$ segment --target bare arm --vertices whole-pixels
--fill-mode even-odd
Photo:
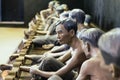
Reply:
[[[37,74],[47,78],[55,74],[57,74],[57,72],[50,72],[51,71],[47,72],[47,71],[43,71],[38,69],[38,68],[35,67],[35,66],[33,66],[30,68],[30,73],[32,73],[32,74]],[[65,55],[63,55],[62,57],[59,58],[60,61],[67,61],[64,58],[68,58],[70,55],[71,50],[68,51],[68,53],[65,53]],[[67,55],[66,54],[67,54]],[[66,68],[66,67],[65,67]]]
[[[66,45],[62,45],[60,46],[56,46],[51,49],[51,52],[54,53],[61,51],[66,48]]]
[[[74,54],[76,54],[72,56],[72,57],[66,65],[56,72],[56,74],[60,76],[65,74],[66,73],[70,72],[72,69],[80,67],[81,63],[84,63],[82,62],[86,60],[86,59],[85,55],[81,52],[77,51],[76,50]],[[85,58],[84,59],[84,57],[85,57]]]
[[[76,50],[74,54],[76,55],[72,56],[72,57],[69,62],[69,63],[64,66],[57,71],[55,72],[50,72],[42,71],[37,69],[31,68],[30,71],[33,75],[33,73],[36,74],[37,74],[47,78],[55,74],[61,76],[67,73],[68,73],[73,69],[79,66],[80,62],[80,60],[79,60],[81,57],[81,53],[77,51]]]
[[[48,31],[36,31],[36,33],[44,35],[46,35]]]
[[[76,80],[85,80],[89,79],[91,70],[93,67],[90,66],[92,65],[91,61],[87,60],[82,64],[80,71],[80,72]]]
[[[46,56],[48,56],[57,57],[62,56],[68,52],[68,50],[67,50],[65,51],[64,51],[53,53],[49,52],[43,54]]]
[[[57,57],[57,60],[63,62],[63,63],[67,61],[71,56],[71,50],[69,49],[64,55],[59,57],[58,59]]]
[[[65,66],[61,68],[61,69],[56,72],[52,72],[48,71],[50,72],[40,70],[37,68],[35,67],[37,66],[32,66],[30,69],[30,73],[33,74],[37,74],[42,76],[48,78],[53,75],[55,74],[61,74],[62,75],[66,73],[61,73],[61,72],[65,72],[64,71],[67,67],[65,67],[69,65],[65,65]],[[62,56],[60,60],[62,61],[64,61],[64,59]],[[69,57],[67,55],[64,55],[64,57],[66,56]],[[67,54],[69,54],[68,52]],[[58,72],[60,71],[60,73]],[[62,59],[63,59],[63,60],[62,60]],[[61,70],[62,70],[62,71],[61,71]]]
[[[46,16],[46,12],[47,13],[51,10],[47,9],[46,10],[42,10],[40,13],[41,18],[44,24],[45,24],[45,21],[48,16]]]
[[[37,74],[44,77],[48,78],[54,74],[56,73],[54,72],[52,72],[48,71],[50,72],[40,70],[36,67],[39,67],[35,65],[30,68],[30,73],[33,74]]]
[[[30,72],[33,74],[37,74],[42,76],[48,78],[53,75],[56,74],[60,76],[65,74],[71,71],[75,66],[76,65],[74,61],[74,65],[73,62],[74,60],[75,62],[74,57],[71,61],[70,59],[70,63],[62,67],[62,68],[55,72],[51,72],[43,71],[38,69],[33,66],[32,68],[31,66]]]
[[[71,54],[70,53],[69,49],[67,50],[63,50],[68,46],[66,45],[62,45],[60,46],[54,46],[51,50],[46,52],[47,53],[44,53],[45,56],[49,56],[58,57],[63,55],[67,53]],[[68,56],[68,58],[67,57],[64,59],[68,59],[71,58]],[[63,58],[62,56],[61,60]]]

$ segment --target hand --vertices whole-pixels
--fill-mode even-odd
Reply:
[[[30,73],[33,74],[37,74],[38,69],[39,70],[37,65],[33,65],[35,66],[31,66],[30,69]]]
[[[46,52],[48,53],[44,53],[43,57],[44,55],[44,59],[45,57],[49,57],[53,55],[50,55],[54,53]]]

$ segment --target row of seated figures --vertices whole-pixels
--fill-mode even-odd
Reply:
[[[62,15],[60,15],[60,12],[64,11],[63,14],[67,13],[68,15],[67,11],[68,9],[64,3],[64,8],[62,4],[61,6],[57,3],[54,7],[53,5],[54,4],[50,2],[48,6],[48,9],[41,11],[39,12],[41,13],[37,13],[33,19],[28,23],[28,30],[24,31],[23,35],[24,34],[25,35],[23,39],[17,49],[14,54],[10,56],[10,60],[9,63],[14,65],[13,66],[12,69],[7,71],[8,75],[3,79],[8,80],[30,80],[32,76],[31,75],[28,71],[30,71],[26,69],[26,72],[22,70],[21,66],[31,66],[33,63],[33,61],[27,58],[26,59],[26,55],[41,55],[50,50],[56,45],[53,44],[45,44],[38,48],[35,48],[35,45],[33,45],[33,40],[39,36],[44,36],[42,37],[47,36],[53,34],[52,31],[53,30],[49,27],[53,26],[52,28],[56,29],[55,28],[53,25],[55,25],[56,22],[60,20]],[[85,16],[87,17],[86,22],[84,24],[87,26],[90,20],[90,16],[89,15]],[[45,19],[46,15],[45,16],[44,18],[43,14],[46,14],[47,11],[48,13],[49,11],[49,17],[48,14],[47,15],[46,21]],[[56,10],[52,8],[58,7],[56,6],[60,6],[61,7],[56,8]],[[57,11],[57,14],[52,15],[55,11],[55,14]],[[51,32],[49,31],[50,29],[51,31]]]
[[[34,38],[37,34],[38,36],[37,31],[39,32],[40,31],[42,32],[43,31],[43,27],[40,26],[42,26],[39,14],[37,13],[35,16],[35,18],[29,22],[28,26],[29,28],[28,30],[23,33],[26,34],[24,38],[21,42],[18,48],[15,52],[15,53],[10,56],[10,59],[9,64],[13,64],[12,67],[12,69],[10,70],[5,70],[4,72],[8,71],[7,72],[7,75],[4,77],[2,77],[6,80],[29,80],[31,79],[31,75],[27,72],[22,71],[20,68],[20,66],[26,65],[28,66],[32,65],[32,61],[25,58],[25,55],[37,54],[38,55],[42,54],[48,50],[42,48],[40,49],[33,49],[31,43],[33,38]],[[29,35],[25,33],[28,32],[29,34]]]

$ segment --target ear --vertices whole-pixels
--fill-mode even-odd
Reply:
[[[74,29],[70,30],[70,35],[73,37],[75,35],[75,31],[73,30]]]
[[[88,53],[89,51],[90,53],[90,44],[87,42],[85,42],[85,47]]]

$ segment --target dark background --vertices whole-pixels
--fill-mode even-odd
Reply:
[[[0,6],[0,22],[1,20],[1,5]],[[1,3],[1,1],[2,0],[0,0],[0,5]]]
[[[4,21],[23,21],[24,19],[24,7],[23,0],[1,0],[1,17],[2,15],[1,20]]]
[[[100,25],[98,26],[105,30],[108,30],[114,27],[120,27],[120,0],[84,0],[84,11],[87,13],[91,14],[93,18],[93,22],[97,24],[98,25]]]
[[[66,3],[69,7],[70,10],[74,8],[79,8],[83,9],[86,13],[91,15],[92,17],[92,21],[101,28],[105,30],[108,30],[114,27],[119,27],[120,25],[120,0],[58,0],[62,3]],[[0,0],[1,4],[0,11],[0,20],[3,21],[24,21],[26,26],[30,20],[35,16],[35,14],[40,12],[40,10],[45,9],[47,8],[48,2],[51,0]]]

